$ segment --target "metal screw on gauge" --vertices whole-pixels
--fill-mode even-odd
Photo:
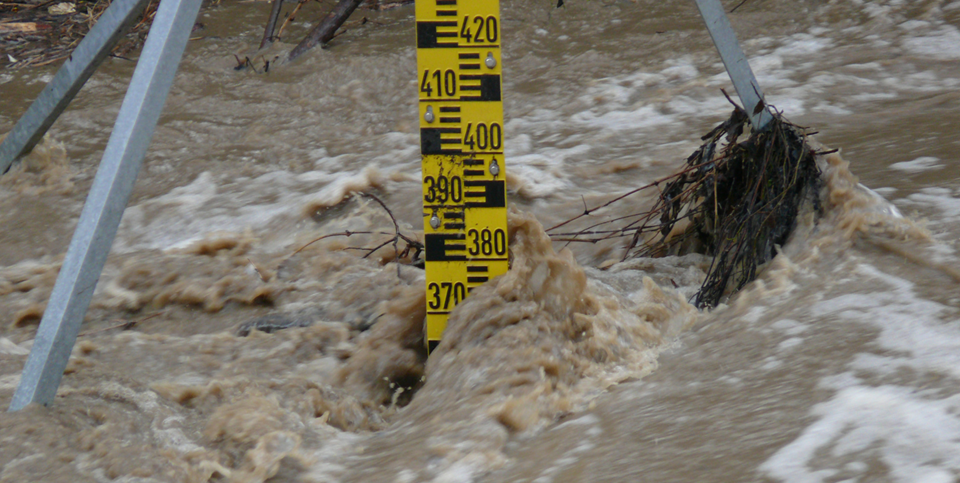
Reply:
[[[485,60],[485,64],[488,68],[492,69],[493,68],[497,65],[497,63],[493,56],[492,52],[488,52]]]
[[[426,111],[424,115],[424,120],[429,123],[433,122],[435,118],[432,106],[427,106]]]

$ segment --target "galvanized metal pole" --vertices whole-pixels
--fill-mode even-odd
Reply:
[[[765,104],[761,111],[754,113],[757,107],[763,99],[763,93],[738,42],[727,16],[719,0],[696,0],[697,5],[708,30],[745,109],[750,116],[752,125],[758,130],[762,130],[772,118]]]
[[[148,0],[114,0],[79,44],[65,63],[0,145],[0,175],[6,172],[16,159],[33,149],[92,74],[109,54],[120,38],[143,11]]]
[[[78,333],[118,227],[121,218],[199,10],[201,0],[162,0],[128,89],[102,160],[37,333],[35,341],[10,406],[10,411],[16,411],[33,402],[49,405],[53,400]]]

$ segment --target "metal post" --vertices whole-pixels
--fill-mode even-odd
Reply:
[[[97,68],[109,54],[120,38],[143,11],[148,0],[114,0],[79,44],[65,63],[0,145],[0,175],[6,172],[17,158],[31,151]]]
[[[734,32],[719,0],[695,0],[708,30],[747,113],[751,117],[751,122],[756,130],[762,130],[772,118],[764,103],[763,109],[759,113],[754,113],[758,105],[763,99],[763,93],[738,42]]]
[[[35,341],[10,406],[10,411],[16,411],[33,402],[48,405],[53,401],[70,354],[115,235],[121,218],[199,10],[201,0],[162,0],[128,89],[102,160],[37,333]]]

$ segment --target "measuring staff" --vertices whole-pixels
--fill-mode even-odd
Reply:
[[[508,263],[503,118],[501,87],[501,64],[499,0],[418,0],[416,4],[419,106],[423,186],[427,320],[426,339],[429,352],[439,343],[450,312],[474,288],[507,271]]]

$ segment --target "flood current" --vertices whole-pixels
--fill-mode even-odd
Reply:
[[[732,110],[721,89],[734,92],[692,1],[612,0],[502,0],[504,125],[512,258],[511,272],[477,289],[453,312],[442,345],[426,360],[421,349],[425,277],[387,245],[367,258],[360,249],[387,241],[395,230],[390,217],[366,192],[385,202],[404,233],[422,237],[414,7],[357,11],[343,36],[291,63],[272,62],[268,73],[234,69],[239,54],[259,67],[290,50],[325,5],[309,4],[276,45],[257,52],[269,4],[226,0],[204,8],[167,102],[55,402],[0,415],[0,482],[619,482],[623,481],[954,482],[960,475],[960,0],[750,0],[724,3],[769,102],[789,120],[817,132],[814,140],[840,152],[821,157],[823,216],[802,212],[794,234],[754,282],[713,310],[699,311],[690,304],[710,260],[698,255],[619,261],[622,245],[552,243],[542,229],[679,169],[707,133]],[[113,57],[98,70],[37,149],[0,178],[0,408],[8,406],[135,63]],[[55,72],[56,66],[20,69],[0,68],[0,134],[8,132]],[[595,219],[648,208],[652,198],[640,196]],[[252,323],[296,325],[273,333],[240,330]]]

